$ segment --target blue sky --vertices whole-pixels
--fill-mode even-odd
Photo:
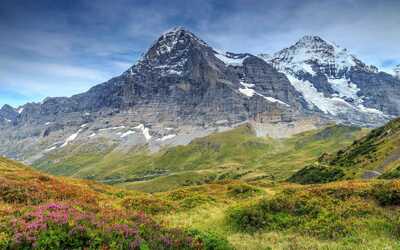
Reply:
[[[379,1],[363,0],[300,0],[296,1],[288,0],[275,1],[235,0],[226,1],[222,0],[172,0],[166,1],[142,0],[34,0],[2,0],[0,6],[0,106],[6,103],[16,106],[31,101],[39,101],[48,96],[68,96],[85,91],[91,87],[121,73],[134,63],[138,58],[162,32],[176,26],[183,26],[190,30],[214,47],[234,52],[271,53],[288,46],[306,34],[315,34],[349,49],[353,53],[368,64],[373,64],[387,71],[400,62],[400,1],[394,0]]]

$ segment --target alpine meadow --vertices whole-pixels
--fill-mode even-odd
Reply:
[[[400,2],[394,0],[276,1],[240,0],[226,1],[142,0],[48,1],[4,0],[0,5],[0,54],[0,249],[9,250],[96,250],[291,250],[400,249],[400,46]]]

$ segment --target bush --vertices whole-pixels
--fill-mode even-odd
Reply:
[[[110,211],[106,214],[95,214],[77,207],[64,204],[54,203],[36,207],[34,210],[14,219],[10,223],[9,232],[12,237],[10,241],[4,240],[0,241],[2,245],[6,244],[6,249],[116,249],[135,249],[139,250],[148,249],[204,249],[204,245],[202,241],[181,230],[164,228],[148,217],[141,213],[129,215],[123,214],[119,214],[115,211]]]
[[[137,197],[130,197],[123,200],[122,205],[127,209],[133,210],[136,211],[142,211],[148,214],[153,214],[164,213],[169,212],[175,208],[174,204],[168,201],[160,199],[155,197],[149,196],[141,196]]]
[[[7,249],[7,245],[8,247],[10,243],[10,238],[8,234],[4,232],[0,232],[0,249]]]
[[[377,178],[382,179],[396,179],[400,178],[400,166],[399,166],[394,169],[388,172],[384,173],[380,176]]]
[[[344,200],[336,198],[332,190],[318,192],[310,188],[305,190],[300,189],[296,190],[292,189],[287,189],[278,194],[273,199],[263,199],[253,204],[245,206],[231,208],[227,214],[227,222],[235,229],[244,232],[252,233],[263,230],[273,231],[278,230],[278,231],[293,230],[293,232],[304,234],[323,239],[336,239],[346,237],[358,232],[354,226],[354,221],[360,221],[370,216],[379,215],[379,211],[374,207],[372,202],[358,196],[351,196]]]
[[[167,198],[172,200],[178,202],[181,207],[184,208],[189,209],[208,203],[214,202],[215,200],[214,198],[206,194],[202,193],[196,190],[192,189],[181,189],[170,192],[167,196]]]
[[[205,250],[233,250],[233,248],[226,239],[214,233],[208,232],[202,232],[198,230],[194,229],[192,229],[188,231],[188,234],[194,238],[199,240],[204,243],[203,244]]]
[[[335,167],[330,167],[319,165],[311,165],[305,167],[297,172],[288,179],[289,182],[292,182],[302,184],[308,184],[325,183],[339,180],[345,176],[345,174],[343,170],[339,168]]]
[[[250,206],[246,207],[237,207],[233,208],[228,211],[228,219],[235,229],[248,232],[254,232],[266,228],[266,218],[265,220],[266,215],[264,211],[257,206]]]
[[[261,190],[257,188],[247,184],[233,184],[228,186],[228,194],[234,197],[239,198],[246,198],[251,197],[257,194],[261,193]]]
[[[400,182],[398,181],[394,181],[396,182],[392,182],[383,184],[379,184],[375,185],[372,191],[372,193],[380,205],[384,206],[393,205],[400,205]]]

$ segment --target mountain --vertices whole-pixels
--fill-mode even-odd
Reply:
[[[14,108],[9,105],[4,105],[0,110],[0,123],[9,123],[14,122],[18,115],[18,113]]]
[[[84,93],[70,97],[47,98],[41,103],[29,103],[19,108],[23,111],[17,116],[13,126],[5,125],[0,134],[1,141],[0,154],[30,162],[43,157],[49,152],[75,143],[100,143],[105,147],[119,143],[123,149],[148,144],[153,151],[167,144],[186,144],[194,138],[214,132],[218,127],[230,127],[242,122],[250,120],[275,123],[282,122],[295,127],[292,123],[303,118],[308,111],[304,109],[305,101],[290,83],[284,74],[280,73],[262,59],[252,55],[217,52],[189,31],[182,28],[175,28],[161,35],[138,62],[121,75],[94,87]]]
[[[294,45],[272,55],[255,56],[248,53],[240,54],[216,50],[186,29],[179,27],[166,32],[159,37],[139,61],[122,74],[92,88],[87,92],[70,97],[47,98],[40,103],[29,103],[16,109],[7,106],[3,107],[0,137],[0,154],[30,163],[47,159],[52,152],[61,151],[73,152],[75,148],[85,145],[88,152],[99,154],[113,150],[124,152],[146,148],[155,153],[165,147],[189,144],[194,139],[216,132],[234,128],[246,122],[252,122],[258,129],[257,135],[286,136],[334,122],[363,126],[378,126],[400,113],[400,81],[389,75],[378,71],[375,67],[366,65],[343,49],[316,36],[306,36]]]
[[[367,124],[373,125],[382,124],[392,117],[400,116],[400,82],[390,75],[383,72],[378,72],[378,68],[374,66],[368,66],[344,48],[315,36],[304,36],[295,44],[276,53],[265,60],[270,63],[278,70],[284,73],[296,89],[303,95],[309,106],[329,115],[334,116],[336,120],[360,125]]]

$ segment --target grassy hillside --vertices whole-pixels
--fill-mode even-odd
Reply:
[[[293,176],[291,180],[299,183],[303,182],[312,183],[312,179],[321,179],[320,177],[328,172],[335,173],[342,172],[341,177],[336,176],[333,180],[342,179],[349,179],[362,178],[366,179],[375,178],[381,178],[388,179],[400,177],[400,119],[396,119],[383,126],[373,130],[364,137],[355,141],[350,145],[338,151],[337,153],[331,152],[322,156],[319,161],[319,165],[307,167]],[[317,173],[318,169],[322,170]]]
[[[247,181],[227,180],[150,194],[120,189],[86,180],[77,180],[64,177],[55,177],[37,172],[18,163],[0,157],[0,249],[83,249],[207,249],[211,250],[238,249],[254,250],[263,249],[398,249],[400,245],[398,207],[400,203],[400,182],[380,180],[337,182],[319,185],[298,185],[260,180]]]
[[[209,183],[217,180],[232,179],[252,180],[257,179],[283,180],[305,165],[314,162],[323,152],[330,151],[334,152],[345,146],[350,145],[352,141],[364,135],[366,130],[343,126],[330,126],[323,129],[305,132],[286,139],[261,138],[256,136],[250,125],[244,125],[235,129],[220,133],[216,133],[203,138],[196,139],[187,145],[169,148],[157,153],[152,154],[144,148],[138,148],[128,153],[116,150],[111,146],[107,148],[99,149],[92,145],[75,146],[67,151],[60,151],[52,154],[47,159],[35,163],[36,168],[53,174],[100,180],[109,183],[116,183],[120,186],[150,192],[161,191],[194,184]]]
[[[222,249],[231,249],[227,241],[210,233],[192,230],[188,228],[176,229],[152,218],[152,214],[169,211],[180,207],[170,205],[167,200],[163,200],[147,194],[118,189],[90,181],[77,180],[66,178],[54,177],[37,172],[21,164],[0,157],[0,249],[141,249],[210,249],[210,246],[216,246]]]

